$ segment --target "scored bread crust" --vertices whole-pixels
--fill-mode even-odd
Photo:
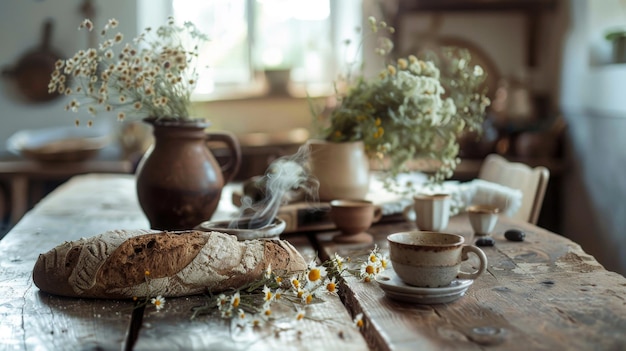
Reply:
[[[44,292],[71,297],[107,298],[126,298],[161,295],[167,297],[194,295],[209,291],[214,292],[236,289],[261,278],[269,265],[279,274],[290,274],[305,270],[307,265],[297,250],[286,241],[278,240],[254,240],[238,241],[236,237],[225,233],[196,231],[166,232],[150,230],[112,230],[90,238],[64,243],[39,256],[33,270],[33,279],[36,286]]]

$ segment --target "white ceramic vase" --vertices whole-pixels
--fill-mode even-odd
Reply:
[[[319,189],[319,197],[320,201],[330,201],[336,199],[365,199],[369,189],[369,160],[365,152],[364,143],[360,141],[352,142],[331,142],[323,140],[314,139],[307,141],[309,153],[309,165],[312,175],[317,178],[320,184]]]

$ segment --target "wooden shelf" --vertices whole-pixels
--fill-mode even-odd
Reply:
[[[554,10],[557,4],[557,0],[399,0],[398,7],[393,24],[399,34],[400,30],[401,17],[409,13],[422,12],[484,12],[511,11],[524,13],[526,17],[527,42],[526,43],[528,56],[526,60],[529,67],[535,67],[537,64],[537,44],[540,32],[540,16],[542,12]]]
[[[8,209],[10,214],[10,224],[14,225],[30,208],[29,198],[35,203],[44,196],[43,183],[47,182],[64,181],[75,175],[91,173],[125,173],[129,174],[133,172],[133,166],[130,161],[121,159],[115,160],[97,159],[75,162],[41,162],[28,159],[11,157],[7,159],[0,158],[0,182],[7,184],[9,192],[6,204],[8,208],[4,210],[2,195],[0,192],[0,221],[4,213]]]
[[[443,11],[447,12],[456,11],[512,11],[541,10],[553,10],[556,6],[556,0],[399,0],[399,9],[411,11]]]

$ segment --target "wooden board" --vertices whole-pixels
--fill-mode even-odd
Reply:
[[[87,175],[76,177],[55,190],[22,219],[19,223],[0,243],[0,350],[80,350],[84,349],[115,350],[131,349],[138,350],[204,350],[211,349],[244,350],[248,349],[269,350],[317,350],[330,348],[356,350],[367,350],[368,346],[357,329],[352,328],[352,317],[344,307],[338,296],[328,296],[323,303],[310,306],[307,315],[324,322],[307,319],[297,324],[291,313],[278,323],[284,330],[276,337],[271,329],[243,332],[232,328],[217,316],[203,316],[191,321],[192,307],[204,304],[204,297],[198,296],[167,299],[164,310],[158,312],[154,309],[134,309],[133,301],[63,298],[40,292],[32,281],[32,270],[39,253],[46,252],[60,243],[98,234],[111,229],[129,229],[148,228],[149,224],[136,201],[134,177],[125,175]],[[305,235],[291,235],[289,239],[308,261],[317,260],[315,249]]]
[[[92,177],[90,182],[84,183],[79,180],[62,185],[24,217],[0,242],[0,350],[53,349],[79,349],[70,345],[79,345],[83,348],[110,350],[120,350],[125,346],[132,309],[132,302],[61,298],[43,293],[32,283],[32,270],[38,255],[61,243],[97,234],[110,229],[123,228],[131,229],[148,227],[147,221],[135,202],[121,202],[120,198],[134,192],[132,177],[113,178],[103,177]]]
[[[218,317],[209,314],[190,321],[191,308],[205,302],[202,296],[168,299],[163,310],[146,309],[142,314],[131,302],[119,301],[62,298],[42,293],[32,284],[31,271],[37,256],[64,241],[97,234],[110,229],[148,228],[148,224],[136,201],[133,176],[89,175],[76,177],[56,190],[28,213],[0,243],[0,350],[66,349],[139,350],[181,349],[274,350],[486,350],[626,350],[626,278],[606,270],[576,244],[563,237],[520,221],[500,218],[495,231],[496,247],[484,248],[489,260],[488,271],[476,280],[463,298],[447,304],[431,305],[408,304],[389,299],[376,283],[365,283],[349,276],[340,290],[340,297],[330,296],[323,303],[309,306],[309,316],[317,318],[297,324],[287,317],[279,321],[282,331],[277,335],[270,329],[255,331],[233,328]],[[336,231],[285,235],[308,260],[325,259],[336,253],[351,257],[353,265],[373,248],[373,244],[356,245],[338,244],[331,241]],[[416,229],[412,222],[378,223],[369,230],[383,253],[389,249],[385,237],[390,233]],[[473,239],[467,216],[453,217],[446,231],[463,235],[470,243]],[[509,228],[521,228],[527,235],[525,242],[511,242],[504,239],[502,233]],[[360,331],[352,327],[352,317],[363,312],[365,325]],[[465,264],[475,266],[477,262],[470,260]]]
[[[451,303],[436,305],[420,305],[397,302],[386,297],[383,290],[375,283],[363,283],[351,277],[346,280],[347,286],[342,296],[347,308],[354,313],[364,312],[366,320],[365,335],[372,348],[383,350],[412,350],[419,345],[420,350],[558,350],[626,350],[626,279],[621,275],[607,271],[591,256],[583,252],[579,246],[565,238],[525,223],[500,218],[494,236],[497,245],[484,249],[489,261],[487,273],[478,278],[463,297]],[[346,246],[331,242],[335,232],[318,234],[322,255],[339,254],[356,258],[372,246]],[[375,242],[384,251],[388,250],[386,235],[396,232],[415,229],[414,224],[403,224],[375,226],[369,230],[375,235]],[[464,235],[469,242],[473,240],[467,217],[460,215],[452,219],[447,231]],[[528,234],[524,242],[513,242],[505,240],[502,233],[508,228],[520,228]]]
[[[367,350],[368,346],[358,330],[351,326],[352,318],[344,307],[338,296],[324,296],[324,302],[307,306],[307,318],[299,322],[293,320],[294,313],[291,307],[275,303],[275,313],[281,315],[281,321],[257,330],[252,330],[249,326],[242,329],[223,319],[217,314],[201,316],[194,320],[190,320],[191,309],[207,302],[205,297],[194,297],[169,299],[167,314],[151,311],[144,315],[143,325],[134,349],[139,350],[167,350],[176,349],[183,345],[188,349],[203,350],[309,350],[313,351],[330,349],[343,350]],[[307,262],[314,260],[319,262],[315,251],[305,235],[289,235],[289,240],[301,253]],[[284,330],[276,333],[276,326]]]

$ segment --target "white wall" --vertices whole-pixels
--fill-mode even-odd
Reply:
[[[62,54],[68,56],[73,55],[76,51],[88,47],[88,31],[78,31],[78,26],[84,18],[80,10],[83,0],[44,0],[36,1],[2,0],[0,6],[0,69],[13,67],[24,53],[40,44],[42,36],[42,26],[47,18],[54,20],[54,26],[51,43],[52,47]],[[5,149],[5,142],[8,137],[20,129],[37,128],[65,125],[73,125],[76,116],[63,110],[68,98],[62,97],[46,103],[36,103],[24,102],[16,95],[13,82],[4,76],[0,78],[0,151]],[[96,17],[94,21],[98,29],[110,18],[117,18],[120,23],[119,30],[130,38],[135,37],[137,32],[136,14],[137,16],[136,1],[118,0],[108,0],[106,1],[92,1],[96,7]],[[114,118],[104,118],[105,123],[113,123]]]
[[[571,239],[581,244],[586,251],[592,254],[609,269],[626,274],[626,180],[623,175],[626,171],[626,64],[609,64],[611,56],[610,46],[603,36],[606,30],[618,23],[626,24],[625,2],[617,0],[571,0],[569,10],[571,26],[563,46],[563,64],[561,74],[560,106],[570,126],[572,171],[569,175],[564,198],[565,231]]]
[[[502,79],[510,80],[523,75],[527,80],[534,92],[554,94],[556,90],[554,75],[554,67],[560,52],[557,44],[561,39],[559,35],[559,27],[555,20],[558,15],[558,9],[542,15],[539,22],[537,41],[537,49],[535,56],[538,65],[529,68],[526,62],[529,53],[525,43],[528,34],[525,14],[521,12],[510,11],[500,12],[475,12],[470,14],[452,13],[436,14],[430,13],[409,15],[402,21],[400,50],[410,50],[404,54],[412,53],[410,49],[419,47],[430,41],[457,42],[459,46],[467,45],[471,49],[476,47],[476,54],[483,55],[492,63],[497,80]]]

